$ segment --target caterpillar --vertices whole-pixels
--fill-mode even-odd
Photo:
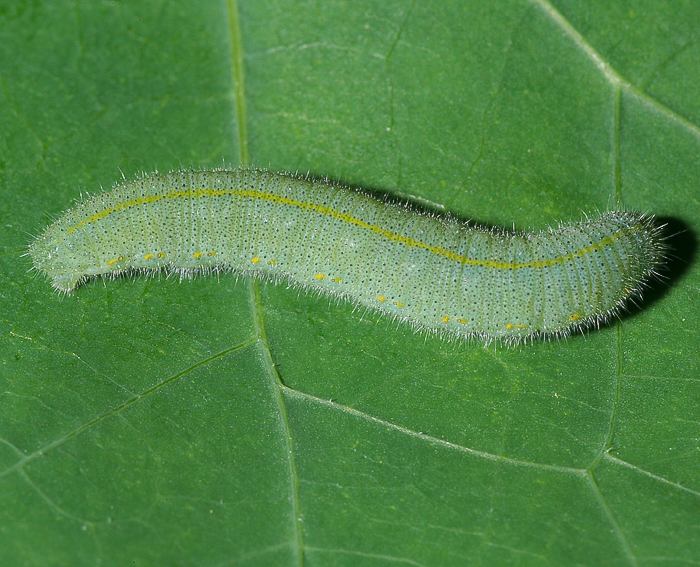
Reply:
[[[519,232],[479,227],[452,217],[423,212],[405,203],[391,202],[332,182],[250,168],[151,173],[115,186],[111,191],[91,196],[65,212],[29,245],[33,268],[48,275],[55,289],[68,294],[89,278],[133,272],[174,272],[182,276],[223,270],[286,282],[333,297],[345,299],[410,324],[416,330],[463,338],[497,339],[509,344],[541,338],[566,336],[573,331],[599,325],[632,300],[663,259],[663,244],[651,216],[625,211],[613,211],[538,232]]]

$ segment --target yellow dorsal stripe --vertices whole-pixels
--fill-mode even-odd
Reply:
[[[126,200],[104,209],[71,226],[67,230],[68,234],[72,234],[88,225],[99,221],[117,212],[132,208],[165,200],[182,199],[193,199],[207,197],[223,197],[230,196],[260,200],[314,212],[375,233],[390,241],[397,242],[409,247],[421,249],[464,265],[505,270],[514,270],[528,268],[540,269],[564,263],[599,250],[612,244],[624,235],[639,229],[640,225],[621,229],[603,238],[597,242],[567,254],[549,259],[518,262],[470,258],[439,246],[434,246],[411,237],[405,236],[324,205],[301,201],[272,193],[241,189],[204,189],[179,190],[157,195],[149,195]]]

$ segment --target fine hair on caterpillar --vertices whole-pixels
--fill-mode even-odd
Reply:
[[[431,214],[335,183],[251,168],[151,173],[115,186],[111,191],[88,197],[64,213],[31,243],[29,251],[35,269],[48,275],[54,288],[68,294],[88,278],[133,273],[175,273],[181,276],[225,271],[277,281],[284,280],[306,289],[363,306],[410,325],[414,330],[433,332],[450,337],[498,340],[511,344],[542,338],[565,336],[576,330],[598,326],[639,295],[646,281],[656,273],[664,258],[664,247],[659,228],[648,215],[616,210],[537,232],[519,232],[479,227],[450,216]]]

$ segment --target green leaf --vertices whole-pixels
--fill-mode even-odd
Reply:
[[[700,5],[692,0],[665,3],[438,0],[156,2],[78,2],[38,0],[0,3],[0,565],[671,565],[694,564],[700,556],[700,458],[698,334],[700,272],[693,257],[699,224],[700,76],[697,72]],[[145,170],[220,166],[222,162],[301,171],[414,198],[488,224],[535,228],[619,204],[670,218],[675,247],[669,283],[658,285],[644,307],[587,336],[511,349],[444,342],[367,313],[279,285],[254,283],[228,275],[187,281],[135,278],[87,284],[71,297],[57,296],[22,256],[29,239],[80,195]]]

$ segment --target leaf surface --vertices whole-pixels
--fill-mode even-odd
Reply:
[[[672,565],[693,564],[700,555],[698,304],[700,273],[693,257],[699,225],[700,76],[697,72],[699,6],[695,1],[591,4],[566,1],[285,1],[219,2],[8,2],[0,6],[0,397],[0,564],[7,565]],[[675,248],[668,285],[656,285],[642,308],[587,336],[509,349],[450,343],[418,335],[391,321],[279,285],[256,283],[226,275],[189,281],[135,278],[87,284],[70,298],[53,294],[44,278],[34,278],[22,253],[31,236],[80,196],[141,172],[186,167],[214,167],[241,163],[318,175],[416,200],[487,224],[536,228],[618,205],[668,218]]]

